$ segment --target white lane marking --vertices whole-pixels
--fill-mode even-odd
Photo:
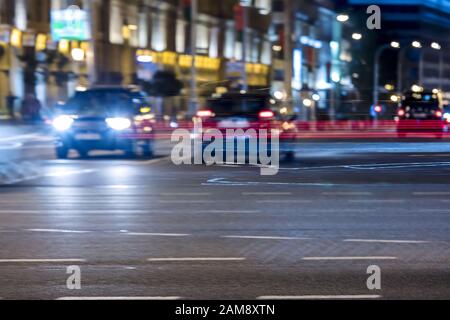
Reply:
[[[261,213],[261,211],[259,210],[199,210],[196,212],[201,213],[221,213],[240,214],[248,214],[257,213]]]
[[[270,185],[268,186],[276,185],[291,186],[289,185],[300,186],[323,186],[330,187],[339,185],[339,184],[329,183],[307,183],[285,182],[263,182],[241,181],[229,181],[224,178],[213,178],[215,179],[210,179],[205,183],[201,184],[207,186],[211,185],[232,186],[245,186],[266,185]],[[341,186],[345,184],[340,184]]]
[[[86,262],[86,259],[0,259],[0,263],[67,263],[82,262]]]
[[[208,192],[183,192],[179,193],[173,192],[175,193],[160,193],[161,196],[208,196],[212,194]]]
[[[63,177],[73,175],[84,174],[91,173],[97,171],[96,169],[85,169],[81,170],[71,170],[73,171],[66,170],[51,172],[45,174],[31,175],[27,177],[19,178],[15,179],[7,180],[1,183],[0,184],[9,185],[15,184],[17,183],[35,180],[48,177]]]
[[[428,241],[416,240],[389,240],[369,239],[345,239],[344,242],[352,242],[379,243],[390,243],[409,244],[417,244],[428,243]]]
[[[314,201],[310,200],[306,200],[292,199],[274,199],[272,200],[257,200],[254,202],[261,203],[311,203]]]
[[[449,166],[450,162],[415,162],[413,163],[396,163],[374,164],[354,165],[350,165],[344,166],[345,168],[354,169],[364,170],[387,169],[398,169],[403,168],[424,167],[428,167]]]
[[[394,260],[398,259],[397,257],[389,256],[337,256],[335,257],[303,257],[302,260],[311,261],[332,260],[330,261],[337,260]]]
[[[191,234],[184,234],[166,233],[148,233],[130,232],[122,232],[123,234],[133,236],[155,236],[178,237],[182,237],[191,236]]]
[[[176,261],[186,262],[193,261],[191,262],[214,261],[242,261],[246,260],[246,258],[240,257],[192,257],[185,257],[183,258],[148,258],[147,261],[152,262],[178,262]]]
[[[0,150],[3,150],[16,149],[20,148],[24,145],[21,143],[9,143],[5,145],[0,145]]]
[[[158,200],[158,203],[170,204],[171,203],[182,204],[187,203],[185,204],[198,203],[212,203],[215,201],[209,200]]]
[[[359,200],[348,200],[348,202],[353,203],[403,203],[407,201],[404,199],[361,199]]]
[[[292,195],[292,192],[242,192],[242,195]]]
[[[74,233],[81,234],[88,233],[91,231],[83,231],[73,230],[55,229],[24,229],[27,231],[36,232],[40,232],[57,233]]]
[[[292,237],[272,236],[244,236],[232,235],[228,235],[226,236],[222,236],[222,238],[227,238],[246,239],[253,239],[272,240],[310,240],[313,238],[299,237]]]
[[[371,195],[374,193],[370,192],[322,192],[323,195]]]
[[[257,300],[325,300],[330,299],[328,300],[337,299],[378,299],[382,297],[381,295],[311,295],[289,296],[280,296],[274,295],[276,296],[263,296],[257,297]]]
[[[416,195],[422,196],[420,195],[426,196],[428,195],[433,196],[446,195],[450,195],[450,192],[442,192],[439,191],[435,192],[414,192],[411,194]]]
[[[25,139],[37,137],[42,135],[41,134],[33,133],[31,134],[27,134],[12,136],[13,137],[8,137],[0,138],[1,143],[2,142],[9,141],[13,141]]]
[[[170,157],[166,156],[168,157],[157,158],[159,159],[153,159],[146,161],[145,161],[141,163],[137,163],[139,166],[139,164],[144,165],[155,164],[166,160],[170,158]]]
[[[107,300],[111,301],[130,300],[132,301],[137,300],[157,300],[155,301],[162,300],[180,300],[181,298],[182,297],[174,296],[166,296],[168,297],[160,296],[152,296],[154,297],[146,296],[148,297],[142,296],[126,296],[118,297],[120,296],[115,297],[111,296],[109,297],[105,296],[101,296],[95,297],[96,296],[86,297],[78,297],[75,296],[71,297],[61,297],[56,299],[56,300],[77,301],[86,301]]]

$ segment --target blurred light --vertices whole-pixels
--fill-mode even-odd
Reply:
[[[245,94],[248,92],[245,90],[240,90],[240,94]]]
[[[63,115],[59,116],[54,119],[52,124],[55,129],[59,131],[65,131],[71,128],[72,125],[74,121],[72,117],[66,115]]]
[[[450,113],[445,113],[444,112],[443,117],[446,121],[448,123],[450,123]]]
[[[279,52],[282,50],[282,46],[278,45],[274,45],[272,48],[274,51]]]
[[[423,88],[421,86],[414,84],[411,88],[412,91],[415,92],[422,92],[423,90]]]
[[[340,77],[339,73],[335,72],[333,72],[331,76],[331,80],[336,83],[340,82]]]
[[[421,42],[417,41],[413,41],[412,44],[413,47],[416,48],[422,48],[422,46]]]
[[[143,63],[151,63],[153,61],[153,57],[150,55],[138,55],[136,58],[137,61]]]
[[[79,48],[73,48],[71,51],[71,55],[74,61],[82,62],[85,58],[85,53],[83,49]]]
[[[106,122],[110,128],[114,129],[112,130],[121,131],[127,129],[131,127],[131,122],[129,119],[120,117],[116,117],[118,118],[108,118],[107,117]]]
[[[138,26],[136,25],[130,24],[129,26],[128,24],[128,29],[132,31],[136,31],[138,28]]]
[[[275,91],[273,95],[274,95],[274,97],[278,100],[283,100],[285,97],[285,93],[282,91],[279,90]]]
[[[274,112],[270,110],[266,110],[268,111],[263,111],[259,112],[259,117],[262,118],[270,118],[274,117]]]
[[[377,113],[381,113],[382,111],[382,107],[380,105],[376,105],[378,106],[375,106],[374,111]]]
[[[390,84],[386,84],[384,87],[386,90],[391,91],[395,88],[394,85]]]
[[[440,90],[436,88],[435,87],[432,91],[432,93],[437,94],[441,91]]]
[[[76,91],[80,92],[84,92],[87,91],[87,87],[83,86],[77,86],[76,89]]]
[[[396,48],[396,49],[400,48],[400,43],[396,41],[392,41],[390,44],[392,48]]]
[[[15,29],[12,29],[10,41],[12,46],[17,47],[21,47],[22,41],[22,33],[19,29],[13,28]]]
[[[340,22],[345,22],[349,20],[349,16],[346,14],[341,14],[337,16],[336,19]]]
[[[272,104],[276,104],[276,100],[275,99],[271,99],[268,101]]]
[[[286,114],[288,111],[289,110],[285,107],[284,107],[280,109],[280,113],[282,114]]]
[[[399,115],[397,116],[403,117],[405,115],[405,111],[403,109],[399,109],[397,113]]]
[[[399,97],[396,95],[391,95],[390,100],[391,98],[391,101],[396,103],[397,102],[399,101]]]
[[[43,34],[38,34],[36,38],[36,51],[44,51],[46,49],[47,45],[47,35]]]
[[[316,93],[317,94],[314,94],[312,95],[312,99],[317,102],[318,101],[320,100],[320,95]]]
[[[259,12],[261,15],[266,15],[270,14],[270,10],[266,9],[260,9]]]
[[[173,128],[178,128],[178,126],[179,126],[177,122],[173,121],[170,122],[170,127]]]
[[[353,33],[352,36],[353,39],[356,40],[361,40],[362,38],[362,34],[358,33]]]
[[[211,110],[199,110],[196,115],[198,116],[196,117],[211,117],[213,114]]]
[[[440,118],[444,115],[443,114],[442,112],[438,110],[438,111],[435,112],[435,116],[439,118]]]
[[[303,105],[306,107],[311,107],[313,103],[311,99],[304,99],[303,101]]]
[[[435,42],[434,41],[431,45],[431,49],[432,48],[436,50],[441,50],[441,45],[439,43]]]
[[[140,109],[140,113],[147,113],[151,112],[151,108],[149,107],[141,107]]]
[[[68,40],[60,40],[58,44],[58,51],[61,53],[68,54],[69,52],[69,50],[70,44]]]

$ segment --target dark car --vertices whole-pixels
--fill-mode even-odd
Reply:
[[[444,113],[442,98],[440,93],[436,91],[424,91],[420,92],[406,92],[399,106],[396,119],[397,123],[397,132],[399,137],[404,137],[407,133],[422,132],[429,133],[438,138],[442,138],[445,127],[445,121],[443,117]]]
[[[91,89],[77,93],[58,109],[52,121],[53,126],[57,136],[56,154],[58,158],[67,158],[71,149],[77,150],[81,157],[87,157],[90,150],[123,150],[127,156],[135,156],[140,150],[143,156],[151,156],[153,152],[153,135],[155,118],[151,111],[145,95],[136,90],[124,88],[105,87]]]
[[[293,147],[296,131],[295,124],[283,119],[275,109],[271,101],[273,101],[270,95],[259,93],[227,93],[208,99],[206,106],[198,111],[196,117],[196,121],[201,120],[203,132],[209,129],[213,129],[221,131],[225,137],[228,129],[241,129],[245,131],[249,129],[253,129],[257,132],[256,139],[260,139],[260,129],[266,129],[269,135],[270,135],[270,129],[278,130],[280,139],[279,152],[288,159],[292,159],[295,154]],[[250,137],[242,137],[245,141],[245,151],[248,155]],[[270,136],[267,143],[271,152],[273,151],[270,145]],[[223,151],[227,151],[227,146],[225,143]],[[237,143],[233,144],[236,148]]]

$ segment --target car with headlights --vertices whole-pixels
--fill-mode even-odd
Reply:
[[[445,128],[444,109],[442,95],[437,90],[431,91],[409,92],[405,93],[401,101],[397,110],[396,121],[397,133],[399,137],[404,137],[409,133],[415,133],[419,132],[432,134],[437,138],[442,138]]]
[[[78,92],[65,103],[58,108],[52,120],[52,124],[56,135],[56,156],[61,159],[67,158],[71,150],[76,150],[81,157],[87,157],[92,150],[122,150],[128,156],[134,156],[138,154],[150,157],[153,153],[153,146],[155,118],[146,96],[138,90],[119,87],[100,87]]]
[[[236,140],[242,139],[245,144],[239,144],[245,146],[245,154],[249,155],[249,146],[252,139],[256,137],[257,147],[261,146],[260,142],[262,129],[267,131],[267,144],[266,146],[270,153],[274,151],[271,144],[271,131],[275,129],[279,136],[279,148],[278,152],[287,160],[293,159],[295,155],[294,146],[297,130],[295,122],[283,118],[278,111],[274,104],[274,100],[269,94],[261,93],[238,93],[231,92],[223,94],[216,95],[207,100],[206,105],[197,112],[193,122],[201,122],[202,132],[206,132],[210,129],[219,130],[226,138],[228,130],[235,130],[240,129],[245,132],[249,129],[255,129],[256,136],[250,136],[246,135],[234,137],[233,149],[236,153],[238,144]],[[224,143],[223,150],[225,153],[230,145],[225,138]]]

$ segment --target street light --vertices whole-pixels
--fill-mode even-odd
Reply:
[[[352,39],[357,40],[357,41],[362,39],[362,34],[358,33],[353,33],[352,35]]]
[[[381,46],[376,50],[374,60],[374,69],[373,90],[373,107],[374,107],[378,106],[379,98],[379,94],[378,90],[379,84],[379,65],[381,56],[384,51],[388,49],[398,49],[400,46],[394,41],[389,44],[385,44]]]
[[[434,43],[430,43],[432,44],[430,45],[432,49],[439,50],[441,50],[441,45],[439,43],[435,42],[432,42]]]
[[[349,19],[349,15],[345,14],[340,14],[336,17],[337,21],[342,22],[347,22]]]
[[[412,44],[413,47],[416,48],[422,48],[422,46],[421,42],[417,41],[413,41]]]
[[[396,41],[392,41],[390,44],[391,47],[394,48],[399,49],[400,47],[400,43]]]

